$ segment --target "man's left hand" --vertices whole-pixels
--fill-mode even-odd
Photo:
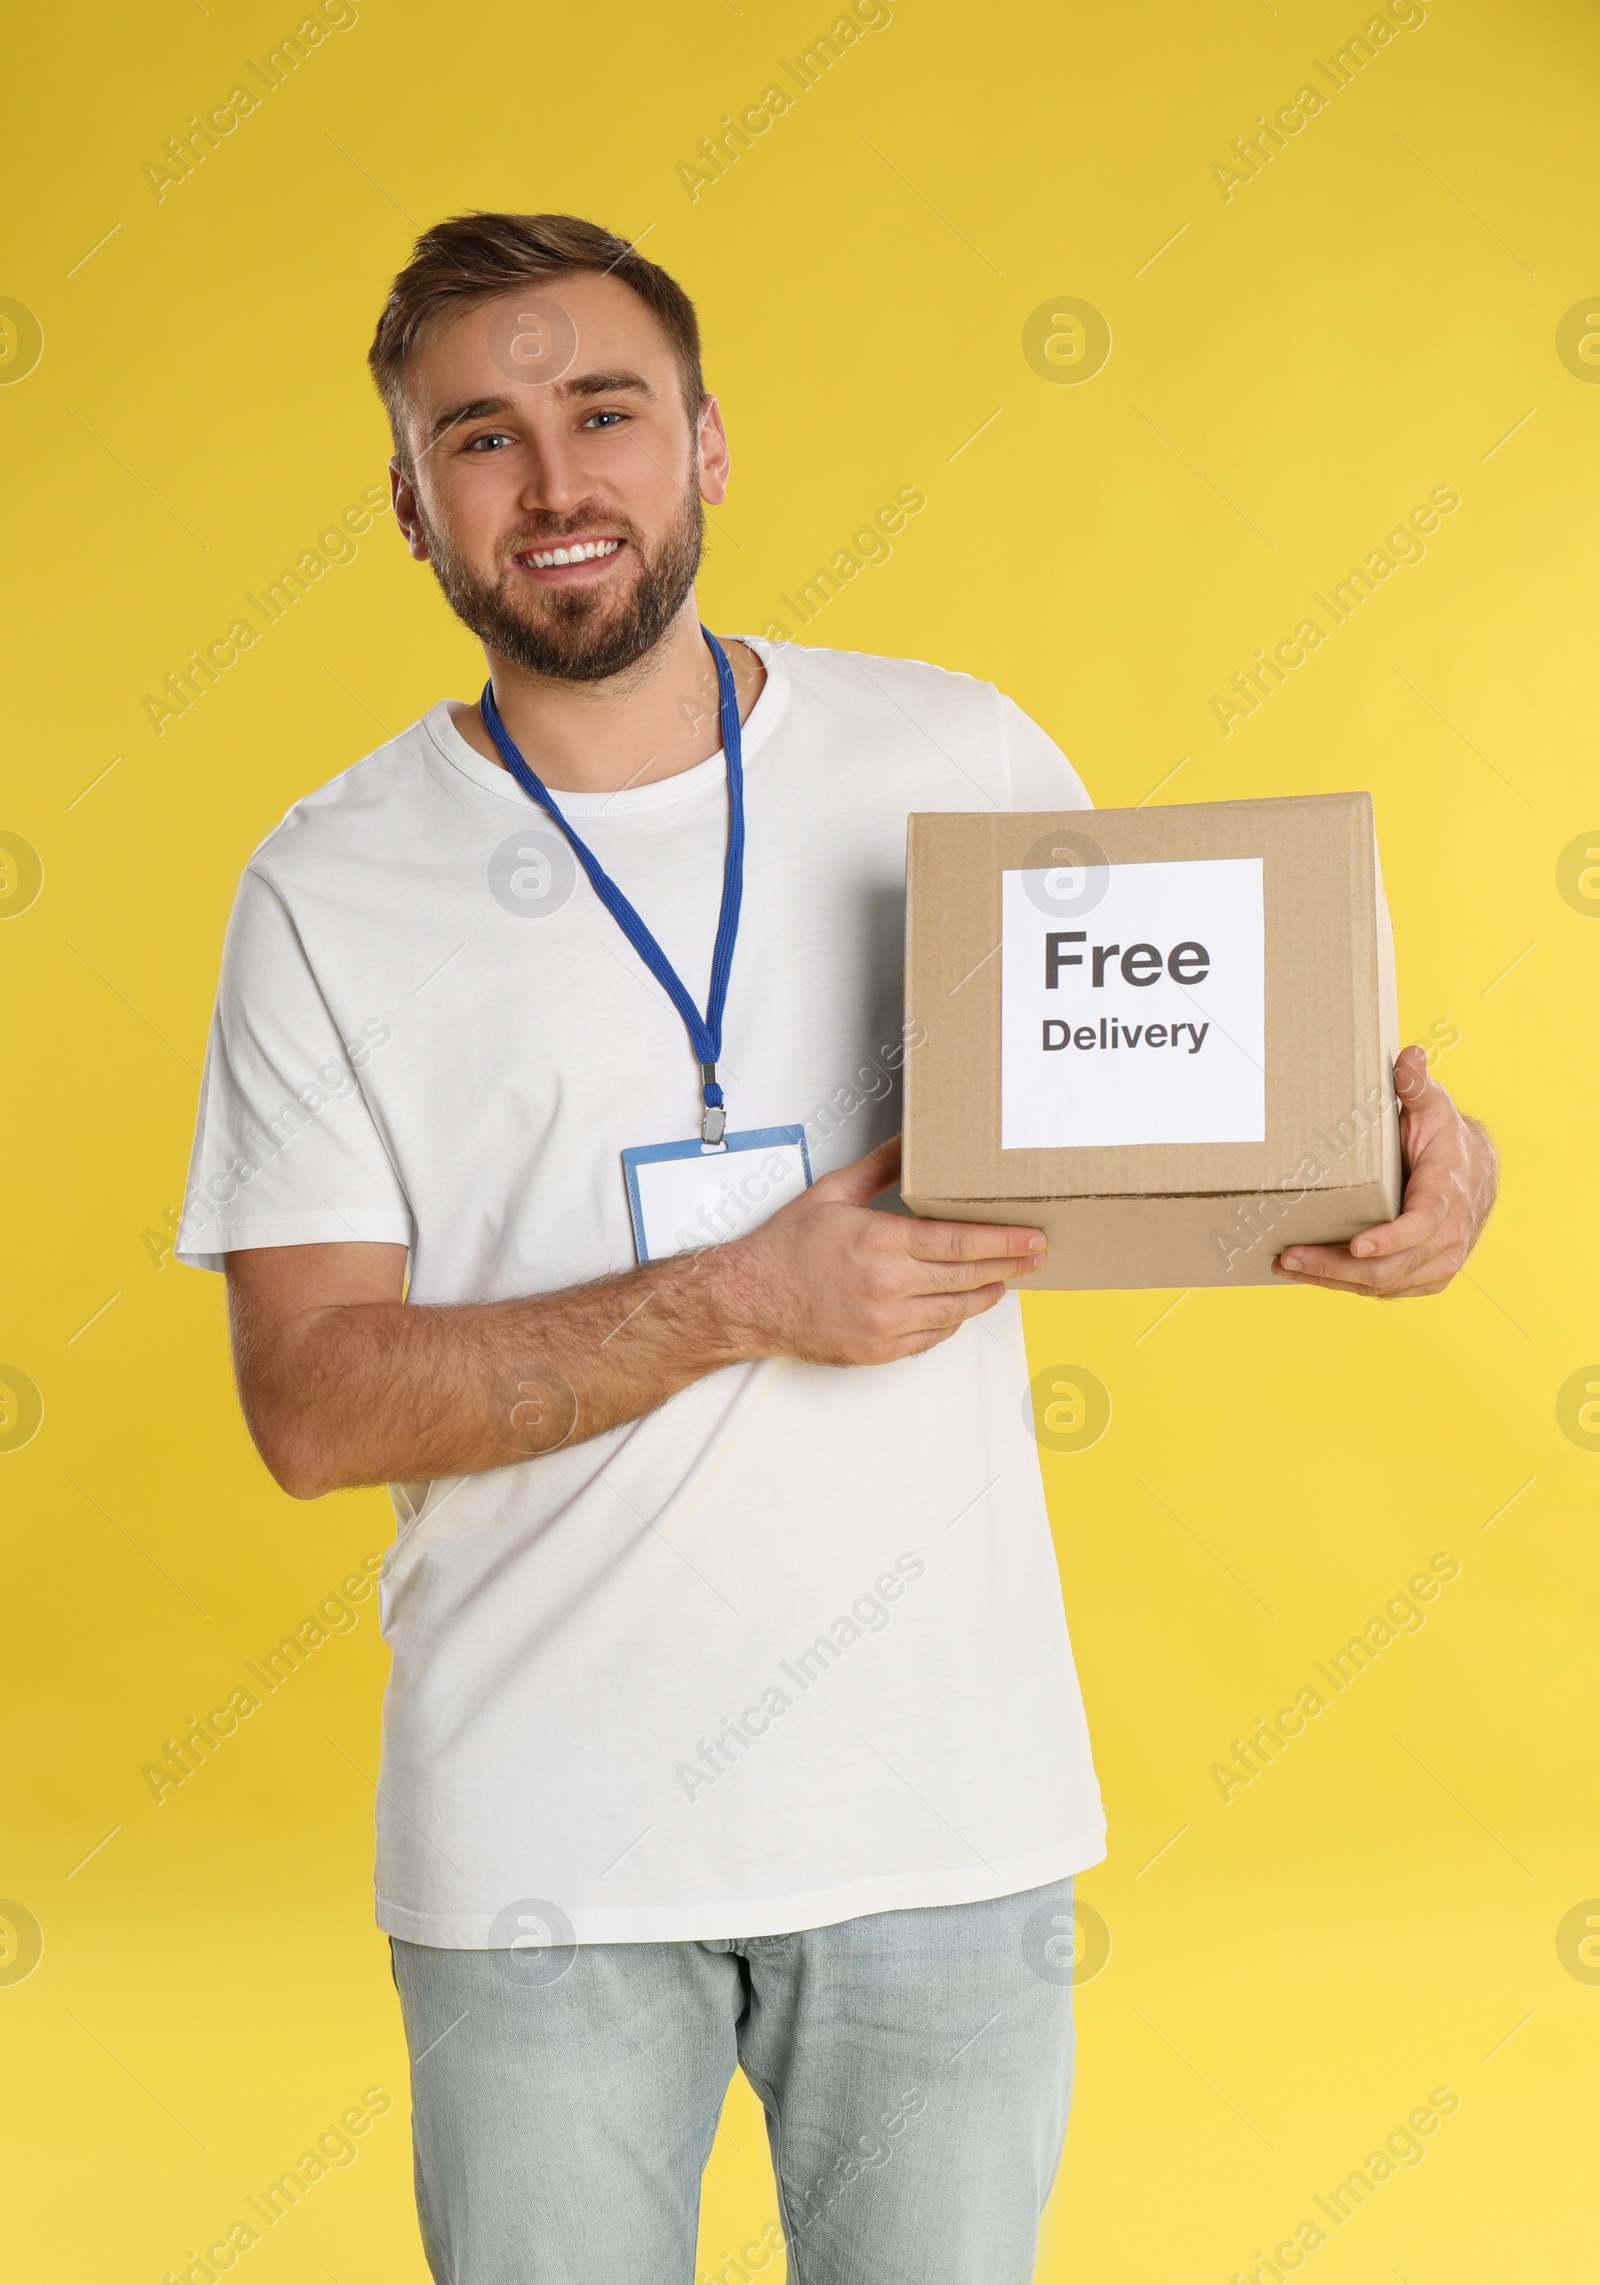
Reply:
[[[1422,1047],[1406,1046],[1394,1066],[1403,1159],[1409,1173],[1398,1218],[1358,1234],[1347,1246],[1293,1246],[1275,1259],[1274,1271],[1295,1281],[1376,1299],[1438,1294],[1450,1283],[1478,1238],[1493,1203],[1496,1189],[1496,1154],[1483,1128],[1457,1110],[1449,1095],[1429,1075]]]

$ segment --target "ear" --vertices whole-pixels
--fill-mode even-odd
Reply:
[[[720,506],[726,495],[730,470],[730,453],[719,407],[714,397],[707,397],[697,428],[698,488],[701,499],[711,506]]]
[[[396,458],[391,458],[388,464],[393,512],[413,558],[420,561],[429,560],[429,551],[418,509],[413,481]]]

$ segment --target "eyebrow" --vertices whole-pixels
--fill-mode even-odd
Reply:
[[[641,374],[626,370],[588,372],[569,379],[547,384],[559,401],[583,399],[605,394],[634,393],[654,403],[657,395]],[[503,394],[481,397],[443,408],[436,416],[428,432],[428,445],[436,444],[449,429],[468,420],[504,415],[516,410],[516,401]]]
[[[656,394],[642,375],[625,369],[609,372],[587,373],[551,384],[557,397],[565,399],[624,392],[637,393],[653,401]]]

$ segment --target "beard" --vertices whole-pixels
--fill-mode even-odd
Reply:
[[[657,646],[692,591],[704,547],[704,511],[693,482],[684,491],[674,521],[653,547],[634,523],[611,514],[567,516],[558,527],[522,533],[501,546],[501,566],[492,579],[479,573],[417,507],[435,576],[453,613],[494,653],[531,675],[564,682],[593,683],[624,673]],[[585,530],[625,539],[639,565],[624,594],[606,593],[594,589],[540,590],[525,582],[514,592],[507,582],[521,576],[508,568],[514,554],[559,545],[563,538]]]

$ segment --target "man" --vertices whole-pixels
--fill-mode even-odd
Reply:
[[[922,665],[702,633],[693,594],[705,510],[725,498],[729,448],[682,289],[611,234],[564,216],[475,215],[426,232],[380,318],[370,360],[393,425],[395,514],[490,666],[483,705],[450,701],[294,807],[247,867],[229,932],[179,1254],[227,1270],[240,1397],[263,1459],[293,1495],[388,1482],[400,1524],[381,1582],[392,1669],[378,1806],[377,1920],[389,1934],[412,2060],[417,2196],[432,2273],[457,2285],[691,2278],[701,2173],[731,2070],[741,2063],[767,2109],[782,2221],[721,2272],[750,2276],[782,2240],[804,2285],[1004,2285],[1026,2279],[1064,2128],[1070,2064],[1071,1875],[1102,1858],[1104,1829],[1025,1409],[1027,1373],[1013,1274],[1043,1259],[1040,1232],[921,1221],[871,1206],[896,1181],[904,826],[909,810],[1084,807],[1088,797],[1054,744],[993,687]],[[1487,1212],[1493,1159],[1408,1050],[1401,1069],[1411,1181],[1401,1219],[1346,1248],[1301,1249],[1285,1273],[1359,1293],[1438,1291]],[[668,1144],[685,1185],[677,1232],[631,1212],[621,1155]],[[743,1141],[787,1130],[789,1200],[768,1213],[722,1179]]]

